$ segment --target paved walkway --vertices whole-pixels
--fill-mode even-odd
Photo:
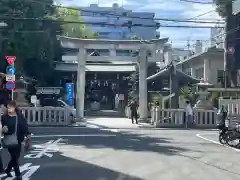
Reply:
[[[87,126],[90,127],[95,128],[99,128],[120,129],[135,129],[141,127],[145,127],[147,128],[154,127],[149,124],[145,123],[133,124],[132,123],[131,119],[125,118],[119,118],[99,117],[90,117],[86,118],[87,122]]]
[[[195,180],[208,180],[212,179],[225,180],[235,180],[240,179],[240,164],[239,160],[240,156],[239,152],[219,145],[208,140],[217,139],[217,132],[211,131],[181,130],[175,130],[163,129],[159,130],[151,129],[122,129],[117,132],[104,131],[96,128],[64,127],[66,128],[33,128],[32,131],[35,135],[33,138],[33,148],[31,152],[23,153],[21,160],[22,168],[22,172],[25,180],[31,179],[32,180],[101,180],[157,180],[161,179],[172,180],[184,180],[188,179]],[[7,153],[3,152],[4,161],[6,164],[7,158]],[[202,134],[207,140],[197,137],[196,134]],[[6,180],[15,180],[9,178]],[[2,176],[3,180],[7,179]]]

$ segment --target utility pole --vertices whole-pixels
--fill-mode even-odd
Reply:
[[[234,78],[233,76],[234,74],[232,73],[234,69],[233,64],[233,56],[230,51],[230,48],[234,48],[233,41],[234,32],[230,32],[233,28],[233,22],[232,7],[232,3],[233,2],[229,1],[225,3],[225,10],[226,14],[225,21],[225,29],[224,35],[225,33],[224,46],[224,75],[225,75],[224,79],[225,79],[224,83],[224,87],[227,88],[228,86]],[[234,85],[236,85],[235,82]]]

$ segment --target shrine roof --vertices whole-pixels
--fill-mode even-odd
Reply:
[[[195,84],[200,82],[200,79],[197,79],[190,76],[178,70],[176,70],[176,75],[178,78],[180,82],[180,84],[190,83]],[[167,66],[165,67],[159,72],[147,78],[148,82],[149,81],[157,80],[161,78],[166,78],[170,76],[170,68],[168,68]]]

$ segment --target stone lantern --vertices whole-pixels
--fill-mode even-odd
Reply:
[[[208,88],[213,86],[212,84],[203,80],[201,80],[200,83],[197,83],[197,93],[195,94],[199,95],[198,101],[196,103],[194,107],[196,109],[201,109],[212,110],[213,108],[213,107],[212,103],[208,100],[207,99],[207,98],[210,93],[208,92]]]

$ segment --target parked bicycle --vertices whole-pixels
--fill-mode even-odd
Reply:
[[[236,123],[238,124],[233,128],[228,130],[228,131],[225,135],[226,144],[230,146],[235,148],[239,148],[240,146],[240,123]]]
[[[226,144],[226,134],[227,134],[229,130],[228,125],[230,123],[226,124],[226,122],[231,122],[230,121],[229,117],[227,117],[228,113],[225,107],[224,106],[223,104],[219,109],[217,113],[218,121],[217,127],[219,130],[219,142],[222,144]]]

